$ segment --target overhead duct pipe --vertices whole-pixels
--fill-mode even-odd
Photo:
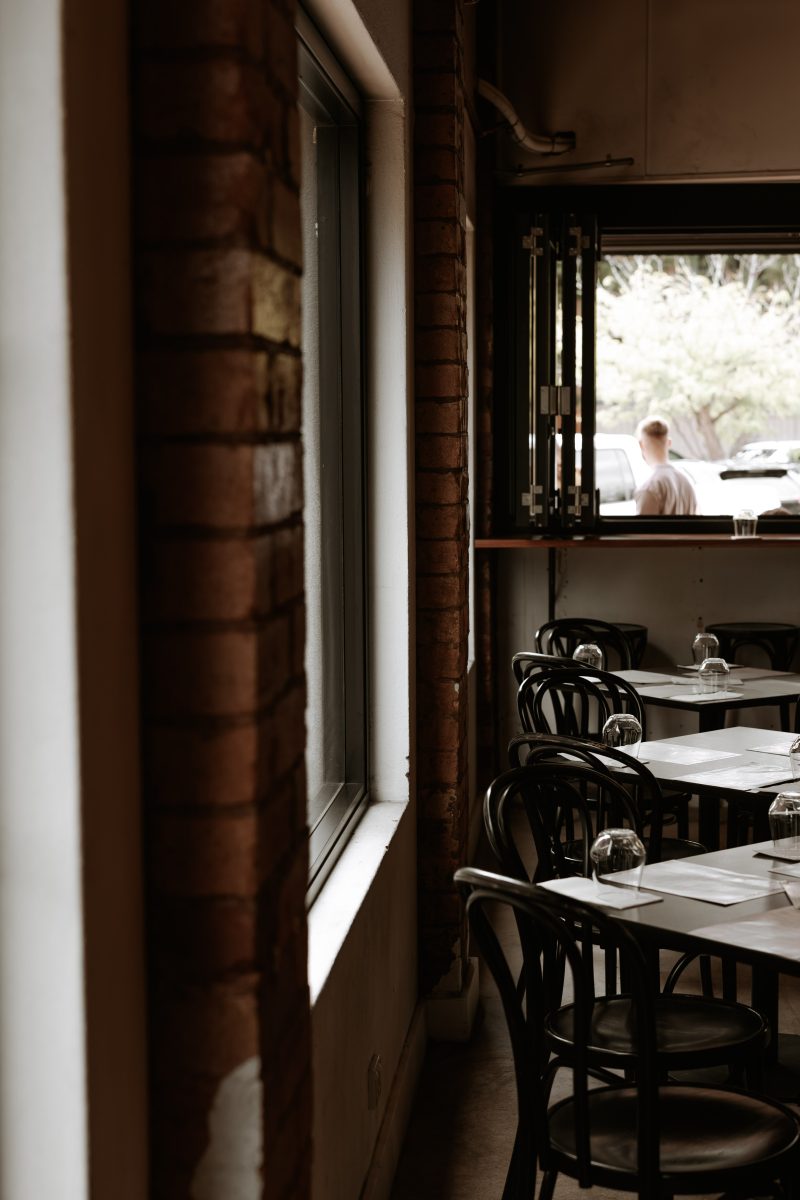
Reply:
[[[531,134],[519,119],[513,107],[506,97],[492,85],[481,79],[478,83],[478,92],[498,110],[508,123],[512,134],[519,145],[534,153],[543,154],[560,154],[575,149],[575,134],[563,134],[544,136]]]

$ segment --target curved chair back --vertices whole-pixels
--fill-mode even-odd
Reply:
[[[646,724],[644,704],[633,686],[613,673],[576,665],[565,667],[540,667],[523,678],[517,693],[518,710],[523,729],[527,732],[559,734],[599,741],[603,726],[610,715],[617,713],[630,713],[638,719],[646,738]]]
[[[514,654],[512,660],[512,670],[518,686],[526,676],[542,667],[574,666],[572,658],[563,658],[559,656],[530,651],[522,651]]]
[[[660,862],[662,853],[664,802],[661,786],[646,764],[623,750],[600,743],[559,735],[524,733],[511,738],[508,748],[509,767],[513,768],[553,759],[579,760],[608,775],[615,770],[613,764],[618,763],[621,770],[616,779],[629,791],[631,805],[636,815],[638,828],[648,827],[648,862]]]
[[[534,639],[537,648],[540,652],[567,658],[571,658],[578,645],[587,642],[595,642],[604,653],[604,669],[630,669],[632,665],[632,656],[629,643],[618,627],[604,620],[579,618],[557,618],[537,628]]]
[[[509,769],[491,782],[484,798],[484,822],[489,843],[500,867],[505,874],[520,880],[537,882],[579,874],[590,876],[589,851],[597,832],[605,828],[630,827],[642,835],[642,822],[626,786],[607,771],[600,770],[587,761],[543,758],[529,764]]]

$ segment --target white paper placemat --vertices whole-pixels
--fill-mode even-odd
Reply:
[[[641,876],[641,886],[645,889],[726,906],[768,895],[783,889],[780,882],[760,876],[742,874],[726,870],[693,863],[691,858],[657,863],[645,866]],[[615,872],[614,881],[628,886],[636,886],[638,879],[638,870]]]
[[[800,880],[800,862],[793,865],[786,861],[776,861],[770,869],[772,874],[790,878],[791,879]]]
[[[581,902],[620,910],[661,901],[660,896],[638,892],[631,888],[597,884],[593,879],[578,876],[542,882],[539,886]]]
[[[765,768],[761,763],[746,763],[735,766],[711,769],[702,772],[688,773],[681,776],[681,782],[696,783],[740,791],[750,791],[773,786],[787,781],[787,766],[778,766],[774,769]]]
[[[646,741],[641,744],[640,750],[642,757],[649,761],[668,762],[690,765],[736,757],[738,753],[731,751],[724,751],[693,747],[677,744],[668,744],[658,741]]]
[[[745,679],[754,680],[793,675],[794,672],[787,670],[775,670],[757,667],[747,667],[741,666],[736,668],[738,674]]]
[[[786,862],[800,862],[800,849],[796,848],[795,839],[779,839],[772,847],[768,847],[755,852],[754,857],[761,857]]]
[[[744,748],[752,752],[783,755],[784,756],[788,755],[790,747],[797,738],[797,733],[785,733],[775,732],[773,739],[760,745],[750,745]]]
[[[800,912],[793,907],[787,906],[744,919],[695,929],[691,931],[695,936],[707,937],[721,943],[744,947],[757,946],[759,950],[794,961],[800,960]]]
[[[673,684],[681,685],[693,682],[677,676],[631,669],[616,671],[619,676],[635,686],[655,686]]]
[[[680,701],[703,702],[707,702],[738,698],[742,697],[743,693],[729,690],[718,691],[710,693],[705,693],[698,691],[690,690],[681,694],[667,696],[668,699]]]

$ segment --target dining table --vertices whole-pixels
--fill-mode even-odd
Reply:
[[[640,878],[640,896],[649,902],[624,908],[608,907],[607,914],[630,929],[657,962],[659,950],[704,954],[752,967],[752,1004],[778,1028],[778,982],[781,974],[800,977],[800,877],[800,850],[785,852],[788,857],[772,857],[783,852],[770,840],[694,856],[679,863],[658,863],[645,867]],[[769,1060],[771,1081],[769,1090],[793,1100],[800,1098],[800,1037],[785,1035],[773,1039]],[[673,878],[695,880],[694,886],[683,887],[684,894],[675,894]],[[569,880],[538,885],[568,892]],[[747,899],[747,892],[763,889],[761,893]],[[737,886],[745,898],[735,899]],[[632,872],[626,872],[615,878],[622,880]],[[719,899],[727,887],[731,893]]]
[[[791,672],[769,670],[765,668],[731,665],[725,690],[704,694],[700,689],[696,669],[689,667],[672,671],[622,670],[614,673],[633,685],[645,704],[697,713],[699,732],[705,732],[722,727],[729,712],[747,708],[780,707],[782,725],[789,724],[791,704],[796,704],[800,695],[800,675]]]
[[[699,840],[708,850],[719,849],[720,800],[733,798],[744,799],[754,810],[756,836],[766,836],[768,810],[777,793],[786,790],[800,790],[800,779],[794,779],[788,749],[797,737],[796,733],[744,726],[731,726],[687,735],[642,742],[637,753],[661,784],[688,790],[699,797]]]

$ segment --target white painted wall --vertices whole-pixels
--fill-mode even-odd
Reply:
[[[800,604],[797,587],[798,571],[795,546],[772,549],[733,543],[729,546],[646,549],[577,548],[557,551],[556,616],[580,616],[645,624],[649,631],[644,667],[662,670],[687,661],[699,618],[707,624],[739,620],[783,621],[800,624]],[[533,633],[547,618],[547,550],[498,551],[500,583],[498,593],[499,670],[502,740],[504,744],[519,729],[510,664],[514,651],[534,648]],[[674,736],[697,731],[697,716],[648,707],[648,733],[654,736]],[[778,709],[744,710],[728,722],[778,728]]]
[[[361,1193],[369,1172],[369,1195],[387,1195],[421,1056],[420,1022],[417,1018],[416,837],[413,766],[413,473],[412,327],[410,180],[410,14],[407,0],[310,0],[308,11],[365,97],[368,161],[366,271],[368,450],[370,769],[371,804],[308,915],[314,1093],[312,1186],[315,1200],[352,1200]],[[381,1095],[376,1109],[368,1108],[367,1069],[374,1054],[381,1059]]]
[[[2,6],[0,16],[0,323],[0,789],[0,1193],[11,1200],[48,1195],[79,1200],[87,1195],[87,1125],[80,858],[79,744],[77,698],[68,321],[59,3]]]
[[[558,4],[502,4],[503,42],[498,82],[531,132],[575,131],[577,150],[563,157],[564,164],[633,156],[634,166],[575,175],[574,182],[606,182],[611,179],[800,177],[800,156],[794,118],[800,104],[800,80],[795,65],[795,51],[800,35],[800,10],[793,0],[669,0],[603,0],[563,0]],[[505,167],[547,165],[505,137],[500,142]],[[567,172],[544,176],[532,182],[567,182]]]
[[[90,0],[0,7],[0,677],[0,1192],[5,1200],[79,1200],[87,1196],[143,1197],[146,1192],[138,782],[137,769],[132,456],[129,339],[126,15]]]

